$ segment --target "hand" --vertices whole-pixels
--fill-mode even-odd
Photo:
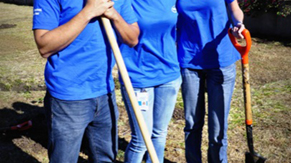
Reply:
[[[235,37],[239,39],[243,39],[244,37],[242,34],[242,32],[245,28],[244,24],[240,23],[239,23],[234,27],[232,29],[232,33]]]
[[[104,12],[104,16],[109,19],[114,20],[118,19],[118,14],[119,14],[115,9],[114,7],[111,7]]]
[[[87,5],[83,8],[86,9],[88,14],[89,14],[90,18],[92,18],[100,16],[104,14],[108,9],[113,7],[114,4],[115,3],[110,0],[87,0],[86,4]]]

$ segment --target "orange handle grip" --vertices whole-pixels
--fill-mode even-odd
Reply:
[[[237,40],[233,35],[231,32],[231,28],[228,30],[228,34],[232,43],[234,46],[238,51],[241,55],[242,59],[242,63],[244,64],[248,64],[249,60],[248,62],[248,54],[250,50],[251,46],[252,43],[251,38],[250,32],[246,29],[245,28],[242,32],[242,36],[243,34],[245,41],[246,39],[246,46],[243,46],[239,44]]]

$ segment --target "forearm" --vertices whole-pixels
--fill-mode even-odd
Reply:
[[[110,15],[110,18],[112,22],[117,34],[119,39],[124,43],[130,46],[131,47],[135,46],[138,42],[139,31],[139,27],[138,27],[137,23],[129,24],[125,21],[117,11],[113,11],[116,12],[112,15]],[[114,7],[113,10],[115,10]]]
[[[54,29],[50,31],[46,30],[35,30],[34,33],[38,48],[41,55],[41,56],[46,58],[68,46],[82,31],[86,26],[90,20],[91,19],[88,13],[86,13],[86,10],[83,10],[79,13],[67,23]]]
[[[232,17],[233,21],[235,24],[236,25],[239,23],[243,23],[244,15],[242,11],[241,10],[237,10],[232,13]]]
[[[232,32],[235,37],[240,39],[244,38],[242,34],[242,32],[245,28],[243,22],[244,15],[237,2],[237,0],[234,0],[233,2],[229,4],[229,7],[231,15],[234,25],[232,29]]]
[[[48,30],[38,29],[34,30],[34,35],[37,46],[41,55],[46,58],[55,53],[65,48],[66,47],[75,40],[75,39],[83,30],[92,18],[97,17],[103,14],[107,9],[111,8],[114,4],[115,3],[111,1],[97,0],[87,0],[86,3],[85,7],[75,16],[69,21],[63,25],[56,28],[50,31]]]
[[[243,23],[244,15],[237,2],[237,0],[234,0],[233,2],[229,4],[229,8],[231,12],[229,13],[231,13],[231,17],[234,23],[234,25],[237,25],[239,23]]]

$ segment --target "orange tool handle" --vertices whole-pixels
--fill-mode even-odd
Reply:
[[[252,118],[251,101],[251,94],[250,85],[249,74],[248,53],[250,50],[252,41],[251,40],[250,32],[246,29],[243,30],[242,33],[246,41],[246,46],[243,46],[238,43],[236,39],[231,32],[231,29],[229,29],[228,33],[232,43],[233,43],[234,46],[238,51],[241,55],[242,58],[241,63],[242,63],[243,89],[244,96],[245,112],[246,124],[250,126],[251,126],[253,122]]]
[[[242,63],[244,64],[248,64],[249,60],[248,62],[248,54],[250,50],[251,46],[252,43],[251,38],[250,32],[246,29],[245,28],[242,32],[242,36],[243,34],[245,41],[246,39],[246,46],[243,46],[239,44],[237,40],[233,35],[231,32],[231,27],[228,31],[228,34],[232,43],[237,50],[238,50],[241,55],[242,59]]]

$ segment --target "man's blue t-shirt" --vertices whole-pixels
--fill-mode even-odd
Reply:
[[[225,2],[230,3],[234,1],[232,0],[179,0],[177,2],[177,9],[179,14],[178,21],[178,34],[177,38],[178,46],[178,53],[180,65],[182,68],[201,69],[209,69],[214,68],[225,67],[230,65],[236,61],[240,59],[240,55],[235,49],[232,44],[227,33],[227,32],[230,27],[230,22],[228,19],[226,7]]]
[[[48,58],[45,70],[45,79],[48,90],[53,97],[65,100],[79,100],[97,97],[111,92],[114,88],[114,83],[111,74],[115,61],[101,23],[100,19],[92,19],[89,23],[76,39],[68,46],[57,53],[52,55]],[[80,0],[71,0],[67,1],[53,0],[35,0],[34,3],[33,29],[42,29],[51,30],[66,23],[82,10],[85,5],[86,1]],[[134,13],[131,7],[131,0],[112,0],[115,2],[114,7],[121,15],[127,23],[131,24],[137,21]]]
[[[176,38],[176,33],[177,13],[175,5],[176,0],[133,0],[132,5],[138,19],[138,23],[140,28],[139,43],[134,48],[130,48],[126,45],[121,45],[121,52],[123,56],[133,87],[141,88],[154,86],[166,83],[178,78],[180,74],[180,70],[177,56],[175,40]]]

